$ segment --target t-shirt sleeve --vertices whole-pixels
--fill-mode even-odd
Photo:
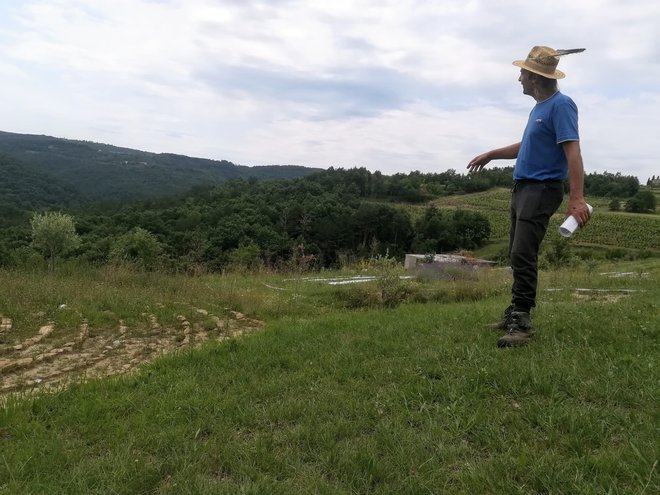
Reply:
[[[568,141],[579,141],[578,118],[578,110],[576,104],[569,98],[566,99],[558,103],[555,108],[555,115],[553,116],[553,120],[555,128],[555,133],[557,137],[557,144]]]

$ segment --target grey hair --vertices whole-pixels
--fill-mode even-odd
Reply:
[[[545,90],[558,90],[558,81],[555,79],[547,78],[538,74],[532,73],[535,77],[541,87]]]

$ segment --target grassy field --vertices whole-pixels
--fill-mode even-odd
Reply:
[[[402,282],[387,271],[374,283],[333,286],[298,275],[257,274],[186,278],[108,270],[42,276],[0,271],[0,314],[13,319],[14,329],[4,337],[6,346],[30,336],[44,319],[53,319],[57,332],[74,335],[81,317],[89,321],[92,334],[113,333],[120,318],[136,336],[149,331],[144,314],[155,313],[164,327],[176,325],[181,312],[203,328],[209,315],[235,310],[265,322],[264,328],[244,336],[180,351],[145,364],[135,373],[82,383],[77,379],[57,393],[7,397],[0,413],[0,494],[402,494],[455,493],[649,494],[660,492],[657,462],[660,457],[658,393],[660,261],[646,261],[586,266],[541,273],[539,307],[533,315],[537,335],[528,349],[496,349],[497,335],[482,328],[506,307],[509,278],[506,269],[459,275],[440,281]]]

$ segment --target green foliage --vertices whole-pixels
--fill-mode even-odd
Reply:
[[[140,227],[135,227],[132,230],[121,236],[114,242],[110,254],[111,261],[118,263],[128,263],[133,264],[142,269],[148,270],[152,270],[159,267],[163,261],[163,246],[154,234]]]
[[[168,196],[185,193],[193,186],[220,182],[239,177],[254,177],[262,180],[305,176],[319,169],[294,166],[273,166],[253,167],[239,166],[225,160],[217,161],[164,153],[160,154],[84,141],[77,141],[51,137],[0,132],[0,151],[25,164],[32,170],[55,179],[53,185],[64,184],[78,191],[88,202],[92,197],[96,200],[119,200],[129,198]]]
[[[571,243],[565,238],[557,236],[553,236],[549,240],[542,244],[541,253],[541,257],[539,264],[541,268],[558,268],[570,266],[574,262],[574,257]]]
[[[44,258],[42,254],[29,246],[22,246],[10,252],[8,259],[7,266],[14,267],[26,272],[42,272],[48,265],[48,260]]]
[[[379,302],[382,306],[389,307],[394,307],[402,303],[406,298],[410,292],[410,282],[401,278],[403,274],[400,263],[396,259],[385,254],[384,256],[378,256],[370,260],[368,265],[373,273],[377,275],[376,285],[380,298]]]
[[[241,272],[250,271],[256,271],[263,267],[263,263],[261,249],[257,244],[249,244],[240,246],[232,251],[229,255],[229,269]]]
[[[23,225],[29,220],[32,211],[56,208],[66,208],[80,204],[81,200],[79,192],[72,187],[54,177],[46,171],[42,171],[32,167],[27,164],[9,156],[0,154],[0,182],[3,186],[2,194],[0,194],[0,228]]]
[[[651,213],[655,212],[656,204],[656,198],[653,192],[649,190],[640,190],[631,198],[626,203],[625,210],[629,212],[640,213]]]
[[[444,252],[482,247],[490,238],[506,239],[509,227],[508,213],[510,192],[502,187],[511,183],[511,168],[489,169],[479,174],[463,175],[451,170],[437,174],[408,173],[389,176],[359,168],[318,171],[311,169],[243,169],[232,164],[172,155],[158,155],[93,143],[0,133],[0,148],[13,156],[0,158],[0,175],[10,187],[0,199],[0,229],[4,226],[0,246],[0,264],[7,266],[22,262],[13,254],[29,244],[28,219],[37,204],[39,209],[61,207],[76,216],[81,242],[75,253],[82,261],[98,264],[134,255],[112,255],[113,245],[128,232],[138,228],[151,232],[162,248],[160,255],[170,269],[191,274],[225,270],[229,265],[280,268],[296,271],[340,266],[346,259],[359,260],[386,254],[401,259],[406,252]],[[606,199],[590,198],[598,213],[587,228],[577,234],[573,242],[617,245],[652,250],[659,244],[657,231],[643,224],[647,219],[605,217]],[[625,197],[636,184],[631,178],[610,174],[590,174],[595,190],[618,191],[617,197]],[[195,184],[186,195],[110,203],[107,199],[173,194],[173,187],[180,193]],[[297,179],[258,181],[276,174],[286,177],[304,176]],[[429,214],[425,207],[435,205],[436,213]],[[89,204],[91,196],[106,202]],[[559,213],[552,221],[550,228],[562,217]]]
[[[627,198],[636,194],[639,188],[639,180],[633,176],[624,176],[619,173],[614,174],[606,172],[601,174],[596,172],[585,175],[584,182],[584,187],[585,195],[604,197],[620,197]]]
[[[41,252],[49,261],[49,270],[52,272],[55,268],[55,260],[57,256],[75,248],[79,245],[80,241],[79,237],[76,232],[73,217],[64,213],[56,212],[46,212],[42,214],[35,213],[30,222],[32,230],[32,247]]]
[[[9,266],[11,259],[11,255],[9,250],[4,244],[0,244],[0,267]]]
[[[610,201],[608,208],[611,211],[620,211],[621,209],[621,202],[619,199],[615,198]]]
[[[416,222],[416,236],[412,245],[413,252],[431,252],[435,253],[448,252],[461,248],[473,249],[482,245],[487,241],[490,235],[490,225],[487,218],[479,213],[462,210],[456,210],[449,212],[444,212],[431,205],[425,211],[422,217]]]
[[[189,271],[190,267],[203,266],[212,271],[222,270],[232,264],[241,269],[262,266],[300,271],[301,267],[334,267],[340,265],[340,256],[366,258],[389,253],[398,259],[407,253],[416,234],[409,209],[398,205],[359,198],[361,187],[346,188],[342,182],[326,182],[332,177],[320,175],[291,181],[251,182],[239,179],[204,189],[198,188],[189,196],[163,201],[145,201],[129,204],[103,215],[93,212],[81,219],[84,242],[80,249],[81,255],[89,261],[102,262],[109,250],[106,240],[122,236],[126,231],[139,227],[153,233],[162,244],[164,252],[180,270]],[[475,214],[456,213],[449,214],[446,221],[452,226],[455,237],[450,246],[469,248],[482,242],[488,226],[475,221]]]

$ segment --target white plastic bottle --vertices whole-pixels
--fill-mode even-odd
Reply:
[[[563,222],[559,228],[559,231],[562,236],[567,238],[571,236],[579,227],[578,223],[574,216],[571,215]],[[593,213],[593,207],[587,203],[587,205],[590,215]]]

